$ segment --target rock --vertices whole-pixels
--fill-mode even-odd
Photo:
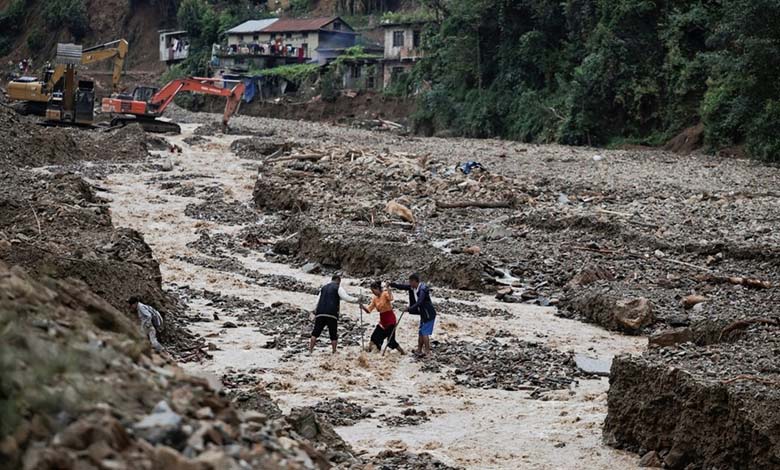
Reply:
[[[315,274],[321,272],[321,265],[318,263],[314,262],[310,262],[302,266],[301,269],[302,272],[308,274]]]
[[[173,170],[174,168],[173,162],[171,158],[172,157],[165,157],[162,162],[161,165],[161,170],[165,172],[169,172]]]
[[[603,267],[595,265],[591,265],[584,268],[566,284],[566,288],[569,289],[586,285],[591,284],[600,280],[614,280],[614,275],[609,270]]]
[[[571,302],[570,307],[592,321],[609,329],[631,333],[636,333],[646,326],[652,324],[655,320],[651,303],[647,298],[619,299],[607,294],[597,293],[590,293],[574,298]]]
[[[209,407],[205,407],[198,409],[195,413],[196,418],[203,420],[210,420],[214,418],[214,414],[211,408]]]
[[[399,203],[394,201],[389,201],[385,207],[385,211],[389,214],[394,215],[399,217],[403,220],[408,222],[414,224],[416,223],[415,218],[411,210],[407,207]]]
[[[660,457],[656,451],[650,451],[645,454],[641,458],[639,463],[639,467],[661,468],[663,467],[663,463]]]
[[[216,449],[209,449],[198,456],[195,461],[204,465],[201,468],[212,470],[239,470],[240,468],[237,463],[225,454],[224,451]]]
[[[157,404],[152,412],[133,426],[136,434],[153,444],[179,442],[185,437],[181,432],[182,417],[176,413],[172,411],[167,402],[162,401]]]
[[[669,326],[676,327],[681,327],[690,325],[690,318],[686,315],[672,315],[666,318],[666,322]]]
[[[654,334],[648,338],[648,347],[668,347],[687,342],[692,342],[694,338],[693,331],[687,327],[683,327],[681,328],[676,328],[664,331]]]
[[[227,321],[223,323],[222,327],[225,328],[238,328],[237,324],[231,321]]]
[[[173,448],[165,446],[157,446],[155,449],[153,458],[155,470],[202,470],[201,465],[190,460],[183,456]]]
[[[471,246],[463,249],[463,253],[473,255],[478,255],[482,252],[479,246]]]
[[[675,469],[681,469],[685,468],[689,460],[685,450],[678,446],[674,446],[664,458],[664,463],[668,468]]]
[[[513,289],[510,287],[503,287],[499,289],[498,290],[495,297],[500,300],[504,299],[505,297],[510,295],[513,293]]]
[[[2,456],[2,461],[9,462],[15,462],[18,457],[19,451],[16,439],[13,436],[9,435],[0,440],[0,456]]]
[[[690,309],[696,305],[704,302],[708,300],[705,296],[697,295],[689,295],[685,297],[681,301],[683,308]]]
[[[593,358],[580,354],[576,354],[574,357],[575,363],[579,369],[586,373],[607,377],[610,375],[610,371],[612,360],[610,359],[606,360],[602,359]]]

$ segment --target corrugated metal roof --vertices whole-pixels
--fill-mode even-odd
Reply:
[[[254,20],[250,20],[243,23],[231,29],[226,32],[227,34],[231,34],[252,33],[261,31],[279,21],[279,18],[268,18],[270,19]]]
[[[320,17],[318,18],[296,19],[283,19],[276,22],[263,30],[264,33],[273,32],[287,32],[310,31],[316,31],[323,28],[338,18],[351,32],[353,30],[349,25],[338,17]]]

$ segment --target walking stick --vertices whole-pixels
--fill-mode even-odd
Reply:
[[[365,332],[363,320],[363,310],[361,307],[360,303],[358,304],[360,317],[361,339],[361,345],[362,351],[365,351]]]
[[[402,312],[399,318],[397,323],[395,324],[390,336],[389,337],[387,345],[383,348],[382,355],[383,357],[385,353],[389,347],[390,342],[394,339],[397,328],[399,326],[401,321],[404,316],[405,312]]]

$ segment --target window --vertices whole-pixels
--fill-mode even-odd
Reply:
[[[361,77],[361,66],[356,64],[351,67],[351,75],[353,79],[357,79]]]
[[[333,23],[333,30],[338,31],[342,30],[341,29],[341,25],[340,22],[337,21]]]
[[[285,33],[285,37],[289,39],[290,38],[292,37],[292,33],[288,32],[289,33]]]
[[[253,39],[254,41],[258,41],[259,39],[259,35],[255,34],[254,36],[253,34]]]
[[[405,67],[393,67],[391,71],[391,80],[394,81],[398,79],[405,71]]]
[[[421,44],[421,31],[417,30],[413,31],[413,47],[415,48],[419,48]]]
[[[394,31],[393,34],[393,47],[403,47],[404,45],[404,31]]]

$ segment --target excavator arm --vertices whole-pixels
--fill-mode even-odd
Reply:
[[[112,92],[117,92],[118,90],[126,56],[129,48],[128,42],[122,39],[99,45],[83,50],[81,61],[82,65],[85,65],[113,58],[114,63],[113,67],[112,82]]]
[[[199,78],[184,78],[174,80],[168,83],[153,96],[149,104],[155,109],[157,114],[162,114],[167,107],[179,92],[186,91],[204,94],[222,96],[226,97],[227,101],[223,117],[223,125],[227,125],[230,118],[237,110],[245,90],[245,86],[243,82],[239,81],[232,89],[222,88],[212,83],[219,79]]]

